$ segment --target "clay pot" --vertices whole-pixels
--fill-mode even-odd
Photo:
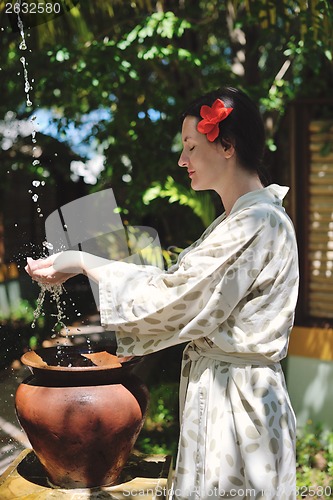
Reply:
[[[148,401],[148,391],[142,381],[132,373],[140,358],[118,358],[116,365],[112,356],[112,348],[99,353],[94,361],[83,356],[89,350],[73,346],[58,346],[25,353],[20,360],[30,368],[33,374],[21,383],[17,389],[15,401],[18,420],[28,436],[33,449],[44,468],[49,481],[54,485],[66,488],[88,488],[114,484],[126,462],[144,422]]]

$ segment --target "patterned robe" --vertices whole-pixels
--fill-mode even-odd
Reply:
[[[124,262],[113,262],[106,266],[103,278],[100,282],[100,311],[103,326],[116,331],[119,355],[144,355],[187,341],[183,356],[180,387],[181,429],[172,498],[179,500],[203,500],[217,498],[280,500],[296,498],[295,472],[295,417],[290,403],[279,361],[286,356],[298,292],[298,259],[294,228],[282,205],[282,201],[289,188],[273,185],[245,194],[237,200],[228,216],[223,214],[214,221],[196,242],[180,254],[177,264],[166,271],[150,266],[141,266]]]

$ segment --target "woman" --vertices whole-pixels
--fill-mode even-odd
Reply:
[[[245,94],[233,88],[224,88],[202,97],[192,104],[183,116],[182,134],[183,148],[178,165],[186,168],[194,190],[214,189],[220,196],[225,210],[194,244],[181,253],[177,264],[165,272],[151,266],[139,266],[123,262],[108,262],[81,252],[68,252],[37,261],[28,258],[27,271],[33,279],[49,283],[60,283],[80,271],[99,283],[101,320],[104,327],[117,331],[118,353],[143,355],[185,342],[180,386],[181,429],[172,498],[179,500],[218,498],[295,499],[295,420],[279,361],[286,356],[298,290],[298,257],[293,225],[282,207],[282,200],[289,189],[273,184],[264,188],[259,170],[264,148],[264,129],[258,109]]]

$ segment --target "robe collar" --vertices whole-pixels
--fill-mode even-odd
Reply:
[[[242,209],[250,206],[257,203],[262,203],[267,202],[282,207],[282,201],[286,195],[289,190],[289,187],[283,186],[276,184],[272,184],[264,188],[249,192],[243,195],[237,199],[232,208],[230,212],[229,216]]]

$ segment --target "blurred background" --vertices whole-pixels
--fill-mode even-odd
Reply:
[[[113,189],[124,226],[150,226],[158,232],[163,251],[164,266],[171,265],[181,248],[193,242],[223,209],[217,196],[212,192],[198,193],[191,191],[187,177],[177,164],[181,148],[179,116],[188,103],[198,95],[224,85],[236,86],[247,92],[258,104],[263,115],[267,134],[266,167],[271,181],[290,186],[285,205],[295,225],[299,245],[301,282],[294,330],[284,368],[291,397],[299,422],[299,470],[303,482],[316,468],[319,484],[325,484],[333,474],[333,424],[330,403],[333,393],[333,99],[333,6],[331,0],[135,0],[131,1],[111,0],[64,0],[43,2],[0,1],[0,359],[3,414],[1,428],[4,467],[26,442],[19,443],[13,405],[14,389],[25,374],[18,359],[25,350],[62,341],[60,332],[54,333],[55,302],[46,297],[43,316],[31,327],[39,289],[24,272],[25,258],[45,256],[45,220],[56,209],[83,196],[109,188]],[[142,449],[174,453],[177,445],[177,392],[181,349],[175,348],[151,358],[147,379],[153,396],[150,416],[139,443]],[[88,282],[83,278],[75,278],[66,285],[63,305],[66,324],[92,327],[100,337],[98,312]],[[320,468],[313,456],[323,457]]]

